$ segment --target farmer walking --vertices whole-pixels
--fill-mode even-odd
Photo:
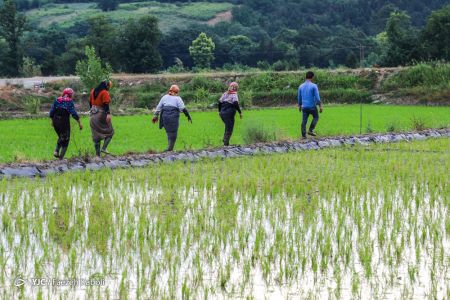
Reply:
[[[238,89],[238,83],[232,82],[229,86],[228,91],[223,94],[220,99],[218,104],[219,114],[221,118],[225,125],[225,130],[224,134],[223,139],[224,146],[229,146],[229,142],[233,132],[235,121],[236,111],[239,112],[240,118],[243,118],[241,110],[239,105],[239,101],[237,93]]]
[[[49,114],[49,116],[52,120],[52,125],[54,129],[58,136],[57,144],[54,153],[54,157],[58,158],[61,160],[63,159],[66,153],[70,140],[70,133],[71,129],[70,124],[70,114],[77,122],[81,131],[83,127],[74,106],[74,102],[72,98],[75,92],[70,88],[65,88],[61,96],[55,99],[51,107]]]
[[[160,120],[159,125],[160,130],[164,127],[166,132],[168,140],[168,146],[166,151],[172,151],[176,142],[179,125],[180,112],[184,113],[190,123],[192,123],[191,117],[183,102],[182,98],[178,96],[180,89],[177,85],[172,85],[169,90],[167,95],[163,96],[160,101],[156,108],[152,122],[154,123],[158,122],[158,118]]]
[[[114,130],[112,124],[110,110],[110,96],[109,91],[112,86],[112,82],[108,80],[101,82],[94,90],[93,88],[90,94],[90,125],[92,134],[92,138],[95,146],[95,151],[97,156],[101,156],[101,152],[109,155],[107,148],[114,134]],[[101,145],[101,141],[104,140],[102,148]]]
[[[310,125],[309,129],[308,134],[312,136],[316,136],[314,130],[318,122],[319,118],[319,114],[317,109],[317,105],[319,105],[319,110],[321,114],[323,110],[317,85],[312,82],[314,78],[314,74],[312,71],[308,71],[306,75],[306,81],[299,87],[298,92],[298,103],[299,109],[302,113],[302,121],[301,128],[302,138],[306,140],[306,127],[309,115],[313,115],[313,119]]]

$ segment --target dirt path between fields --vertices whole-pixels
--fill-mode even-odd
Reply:
[[[312,150],[317,150],[325,148],[375,144],[417,140],[423,140],[433,138],[450,138],[450,128],[445,129],[431,130],[419,132],[397,133],[339,137],[327,137],[318,139],[287,142],[280,142],[238,146],[234,146],[183,152],[175,152],[152,154],[132,154],[123,156],[99,158],[89,158],[85,160],[77,158],[68,160],[58,161],[50,161],[39,163],[13,163],[0,165],[0,178],[4,177],[8,178],[19,177],[44,177],[48,174],[75,171],[124,168],[143,167],[153,164],[160,163],[170,163],[176,161],[195,161],[207,158],[225,158],[280,153],[285,153]]]

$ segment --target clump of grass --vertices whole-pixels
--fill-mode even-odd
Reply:
[[[418,131],[422,131],[426,129],[427,129],[426,123],[425,120],[419,117],[413,116],[411,119],[411,125],[414,130]]]
[[[397,132],[401,129],[400,128],[397,122],[396,121],[392,121],[388,123],[386,129],[387,132]]]
[[[245,124],[242,133],[244,142],[247,144],[275,141],[278,137],[276,129],[267,127],[263,124],[259,124],[254,122],[250,122]]]

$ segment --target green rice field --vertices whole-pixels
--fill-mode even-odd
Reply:
[[[57,138],[49,119],[29,119],[4,120],[0,121],[0,139],[2,143],[0,150],[0,163],[19,161],[36,161],[53,159],[52,155]],[[444,128],[450,126],[450,107],[445,107],[363,105],[363,118],[362,133],[415,130],[421,127],[430,128]],[[109,147],[110,152],[114,154],[123,154],[131,152],[163,151],[167,145],[165,130],[159,130],[157,125],[151,124],[151,113],[147,115],[127,116],[113,116],[113,124],[116,133]],[[235,132],[231,140],[232,144],[243,144],[250,131],[256,129],[268,132],[272,138],[280,140],[299,139],[301,115],[296,108],[284,108],[243,111],[244,116],[243,120],[236,118]],[[175,150],[187,150],[218,146],[222,144],[224,126],[217,112],[213,111],[206,112],[192,112],[193,124],[188,124],[185,117],[181,115],[180,129]],[[320,117],[316,132],[321,136],[349,135],[360,134],[360,105],[337,105],[335,106],[325,106],[324,112]],[[83,117],[82,122],[85,127],[83,131],[79,131],[74,121],[72,121],[72,139],[66,157],[93,155],[94,151],[91,136],[88,117]]]
[[[213,298],[278,299],[346,299],[353,298],[376,299],[444,299],[450,296],[450,218],[449,161],[450,138],[422,141],[343,148],[229,159],[204,160],[194,163],[160,164],[138,169],[77,172],[50,176],[44,179],[16,179],[0,181],[0,293],[4,299],[42,299],[46,298],[79,299],[209,299]],[[383,118],[395,117],[395,107],[389,107],[373,121],[379,130],[384,130]],[[284,113],[294,119],[290,111],[262,111],[249,113],[247,117]],[[71,285],[69,279],[89,280],[90,285]],[[323,128],[328,134],[338,129],[323,122]],[[345,116],[343,108],[335,108],[334,116]],[[118,118],[123,127],[132,118]],[[210,114],[194,114],[197,121]],[[133,117],[144,124],[149,118]],[[345,134],[357,130],[349,125]],[[400,122],[408,119],[405,112],[401,115]],[[384,108],[366,107],[368,111]]]

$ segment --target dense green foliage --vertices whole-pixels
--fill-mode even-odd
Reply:
[[[214,59],[210,67],[230,69],[247,66],[278,70],[292,70],[301,67],[331,67],[344,66],[351,67],[376,65],[385,66],[397,66],[425,60],[449,60],[448,23],[450,16],[449,0],[411,1],[388,0],[384,1],[345,0],[328,0],[317,3],[308,0],[296,1],[266,0],[262,1],[192,2],[187,3],[170,1],[146,2],[121,1],[118,7],[105,7],[103,14],[97,6],[83,1],[23,1],[14,1],[29,19],[27,32],[16,31],[16,44],[9,43],[5,30],[2,35],[8,43],[8,55],[0,57],[0,63],[4,66],[0,71],[3,76],[29,75],[30,61],[34,71],[40,69],[43,75],[73,74],[76,61],[83,57],[83,50],[86,45],[94,46],[101,58],[109,62],[116,72],[154,72],[174,66],[171,70],[175,71],[195,67],[189,48],[200,33],[205,32],[215,44]],[[231,11],[229,18],[223,22],[207,24],[218,12]],[[150,15],[158,19],[142,19],[138,22],[128,19]],[[27,68],[22,64],[23,56],[27,57]],[[27,45],[22,52],[18,46]],[[135,61],[145,61],[141,66]],[[113,5],[117,1],[105,1]],[[7,0],[3,6],[10,5]],[[16,27],[21,28],[19,21]]]
[[[0,120],[0,135],[2,139],[2,146],[0,150],[0,162],[52,159],[53,152],[57,137],[50,123],[50,119],[36,119],[32,120]],[[418,123],[423,123],[423,127],[437,128],[450,126],[450,107],[390,106],[363,105],[363,125],[362,132],[383,132],[403,130],[415,130]],[[167,139],[164,130],[159,130],[157,125],[151,124],[151,111],[147,115],[127,116],[115,116],[113,111],[113,123],[115,131],[115,135],[108,149],[115,154],[123,154],[129,152],[163,151],[167,145]],[[243,110],[243,120],[236,118],[236,127],[230,143],[237,144],[242,144],[252,128],[256,126],[266,128],[269,132],[263,132],[271,140],[274,136],[278,139],[299,139],[301,116],[296,107],[285,109]],[[181,150],[200,149],[211,146],[221,146],[224,126],[217,112],[213,112],[191,112],[193,124],[189,124],[183,115],[180,119],[180,129],[175,150]],[[325,105],[324,112],[321,116],[316,130],[320,136],[360,134],[359,105],[331,106]],[[67,153],[67,157],[89,154],[93,155],[93,147],[88,117],[83,117],[82,122],[85,126],[84,131],[79,131],[75,125],[72,126],[72,139]],[[187,104],[188,110],[193,106]]]
[[[194,61],[196,67],[203,69],[207,69],[211,67],[211,63],[214,59],[213,53],[215,49],[215,45],[211,38],[207,37],[206,33],[201,33],[198,38],[194,40],[189,48],[190,54]]]

